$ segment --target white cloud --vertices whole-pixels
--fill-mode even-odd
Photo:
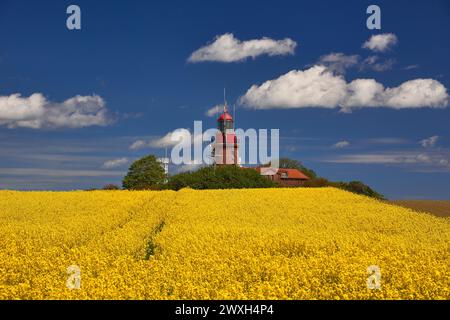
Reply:
[[[345,99],[347,83],[341,76],[336,76],[323,66],[315,66],[304,71],[296,70],[291,71],[283,75],[276,79],[267,81],[260,86],[254,85],[248,90],[244,96],[240,98],[240,103],[247,106],[252,106],[258,109],[267,109],[276,107],[285,108],[320,107],[331,108],[335,108],[339,102]]]
[[[95,170],[61,169],[34,168],[22,168],[0,167],[0,175],[8,175],[12,176],[16,175],[21,176],[26,176],[28,180],[30,176],[60,177],[69,177],[73,178],[80,177],[113,177],[122,176],[123,172],[119,171]]]
[[[125,157],[117,159],[109,160],[103,163],[102,167],[106,169],[110,169],[120,167],[126,165],[129,161],[129,159]]]
[[[248,58],[255,58],[261,55],[267,55],[271,56],[280,55],[293,55],[297,45],[296,42],[288,38],[281,40],[275,40],[268,38],[257,39],[245,41],[241,41],[235,38],[233,34],[227,33],[216,37],[214,41],[192,53],[188,60],[188,62],[194,63],[207,61],[226,62],[233,62],[242,61]]]
[[[401,157],[395,154],[356,154],[354,155],[347,155],[338,157],[333,159],[325,160],[325,162],[337,163],[358,164],[387,164],[400,163],[402,162]]]
[[[386,107],[395,109],[428,107],[437,108],[447,107],[449,98],[446,88],[438,81],[431,79],[418,79],[407,81],[397,87],[387,88],[373,79],[357,79],[347,83],[343,76],[334,74],[324,66],[314,66],[306,70],[293,70],[276,79],[267,81],[260,85],[253,85],[240,99],[240,104],[257,109],[284,108],[305,108],[309,107],[332,108],[340,107],[342,112],[350,112],[352,108],[375,107]]]
[[[346,69],[347,69],[356,65],[359,63],[359,55],[346,55],[342,53],[329,53],[331,54],[324,55],[319,58],[318,65],[322,65],[326,67],[330,70],[339,73],[345,73]]]
[[[370,39],[365,42],[362,47],[373,51],[379,52],[383,52],[389,49],[393,46],[398,42],[398,39],[396,35],[392,33],[385,33],[387,34],[372,35]]]
[[[404,108],[410,108],[433,107],[438,108],[447,106],[449,97],[448,96],[447,90],[441,83],[436,80],[430,79],[416,79],[414,80],[406,81],[397,87],[385,89],[382,95],[382,99],[378,104],[378,106],[386,105],[397,109]]]
[[[175,145],[181,141],[184,141],[184,139],[189,139],[190,134],[188,130],[186,129],[177,129],[173,131],[168,133],[164,136],[160,138],[151,140],[149,142],[149,146],[155,148],[161,148],[170,147]],[[179,134],[179,138],[180,139],[176,140],[175,139],[174,133],[175,133]]]
[[[372,79],[356,79],[349,83],[348,83],[346,88],[347,92],[344,100],[336,103],[339,105],[345,110],[349,110],[353,107],[367,107],[380,106],[384,99],[382,96],[385,91],[383,85],[379,83]]]
[[[223,105],[217,105],[211,108],[206,111],[205,115],[209,117],[213,117],[217,115],[217,113],[221,111],[222,109],[223,111]]]
[[[137,150],[147,148],[163,148],[172,146],[178,143],[178,141],[172,141],[171,139],[173,132],[168,132],[165,136],[157,138],[146,140],[148,141],[140,139],[133,142],[129,149],[133,150]],[[184,137],[184,131],[180,131],[183,135]]]
[[[136,141],[132,143],[132,145],[128,148],[131,150],[137,150],[142,149],[146,147],[147,147],[147,142],[143,140],[136,140]]]
[[[423,147],[434,147],[439,139],[440,137],[436,135],[422,140],[419,142],[422,146]]]
[[[325,160],[324,162],[350,164],[373,164],[396,165],[403,165],[417,167],[417,166],[424,167],[432,167],[443,168],[441,167],[449,168],[449,162],[448,153],[430,152],[426,153],[420,152],[402,151],[404,152],[390,152],[380,153],[358,154],[340,156],[332,159]]]
[[[375,56],[370,56],[363,61],[361,65],[361,69],[366,69],[368,68],[378,72],[387,71],[385,70],[390,70],[395,63],[395,59],[382,59],[378,56],[374,55]]]
[[[421,153],[422,154],[418,154],[415,158],[415,161],[419,163],[431,163],[432,161],[431,157],[427,154]]]
[[[147,148],[166,148],[172,147],[182,141],[187,141],[190,139],[192,144],[198,141],[202,141],[203,137],[202,133],[194,136],[188,129],[180,128],[172,131],[161,137],[147,140],[137,140],[128,148],[132,150],[137,150]]]
[[[171,140],[172,134],[174,132],[169,132],[164,136],[159,138],[155,138],[147,140],[148,141],[140,139],[133,142],[129,148],[131,150],[137,150],[147,148],[163,148],[173,146],[179,142],[177,141],[173,141]],[[182,131],[183,135],[184,131]]]
[[[387,145],[394,144],[404,144],[408,143],[408,140],[403,138],[384,137],[382,138],[378,138],[366,139],[365,142],[369,144],[389,144]]]
[[[385,71],[391,69],[395,63],[395,59],[390,58],[388,59],[380,57],[376,55],[372,55],[361,61],[359,55],[346,55],[342,53],[331,53],[326,55],[321,56],[316,64],[327,67],[327,69],[339,74],[345,74],[346,70],[353,67],[359,67],[360,71],[367,69],[370,69],[379,72]]]
[[[410,70],[419,68],[419,65],[417,64],[412,64],[414,65],[409,65],[404,68],[406,70]]]
[[[85,96],[78,95],[72,98],[66,100],[61,103],[56,103],[48,101],[41,93],[36,93],[24,98],[19,94],[13,94],[9,96],[0,96],[0,124],[12,128],[22,127],[35,129],[46,128],[79,128],[93,126],[105,126],[112,123],[112,119],[106,107],[103,99],[99,95]]]
[[[344,140],[342,141],[340,141],[336,143],[332,146],[334,148],[341,149],[349,146],[351,144],[348,141]]]

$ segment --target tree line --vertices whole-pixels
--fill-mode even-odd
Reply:
[[[164,170],[157,158],[153,155],[149,155],[132,163],[127,173],[122,182],[122,188],[129,190],[179,190],[183,188],[202,189],[224,189],[255,188],[274,188],[279,187],[279,184],[266,178],[251,168],[243,168],[235,166],[211,166],[203,167],[195,171],[183,172],[169,176],[166,175]],[[286,158],[279,159],[279,167],[289,169],[297,169],[301,171],[311,179],[304,183],[303,187],[334,187],[375,198],[384,200],[384,196],[377,192],[367,185],[360,181],[352,181],[348,182],[336,181],[330,181],[323,177],[318,176],[314,170],[306,167],[298,160]],[[118,186],[110,184],[103,188],[109,190],[120,189]],[[270,162],[262,166],[270,167]]]

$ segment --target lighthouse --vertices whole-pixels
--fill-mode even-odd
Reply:
[[[217,131],[214,142],[212,145],[212,158],[215,165],[239,165],[238,150],[238,141],[234,131],[234,121],[232,116],[228,112],[227,104],[225,102],[222,114],[218,117],[217,122]]]

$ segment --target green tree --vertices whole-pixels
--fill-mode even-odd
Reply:
[[[129,169],[127,174],[124,178],[122,183],[124,189],[136,190],[147,189],[151,189],[160,188],[166,179],[166,175],[162,166],[155,156],[149,155],[132,163]]]
[[[168,189],[177,190],[187,187],[194,189],[213,189],[246,188],[258,188],[275,187],[276,185],[271,181],[265,177],[261,176],[256,170],[248,168],[241,168],[236,166],[230,165],[231,166],[213,167],[213,166],[202,168],[194,172],[187,172],[174,175],[170,177],[167,186]]]
[[[115,184],[113,184],[109,183],[111,184],[107,184],[101,189],[106,190],[120,190],[119,186]]]
[[[385,197],[381,194],[377,192],[367,185],[360,181],[351,181],[349,182],[335,182],[333,186],[349,191],[355,193],[378,199],[383,200],[385,200]]]
[[[344,182],[340,181],[334,182],[327,180],[328,179],[318,177],[318,178],[311,179],[305,182],[303,186],[311,188],[324,187],[333,187],[342,189],[347,191],[366,196],[381,200],[385,200],[385,197],[381,194],[377,192],[367,185],[360,181],[356,181]]]

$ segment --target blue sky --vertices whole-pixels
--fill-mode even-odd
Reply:
[[[215,119],[204,114],[207,110],[222,102],[226,86],[228,103],[237,105],[237,128],[280,128],[281,155],[296,158],[331,180],[362,180],[390,198],[415,198],[450,199],[450,111],[445,101],[447,92],[427,91],[431,88],[448,90],[450,86],[450,41],[450,4],[446,1],[332,1],[314,2],[292,1],[42,1],[0,0],[0,189],[46,189],[63,190],[98,187],[110,182],[119,184],[131,161],[150,153],[164,156],[164,148],[155,148],[155,141],[177,128],[192,128],[194,120],[202,120],[205,127],[215,127]],[[188,61],[189,57],[200,48],[212,45],[222,36],[228,34],[237,44],[239,61],[224,61],[219,52],[209,51],[204,61]],[[349,103],[358,93],[366,93],[364,87],[353,88],[351,84],[355,79],[372,79],[384,87],[375,101]],[[82,11],[82,29],[71,31],[66,28],[66,7],[76,3]],[[381,30],[368,30],[366,9],[371,3],[381,7]],[[385,47],[362,47],[375,35],[394,35]],[[326,101],[308,84],[312,77],[328,89],[332,102]],[[270,38],[269,48],[247,52],[246,42]],[[129,149],[138,139],[146,143],[144,148]],[[310,76],[311,68],[324,68],[319,76]],[[325,81],[344,85],[340,92],[335,85],[328,88]],[[267,91],[260,85],[270,80],[273,88]],[[294,47],[286,45],[284,38],[294,42]],[[248,91],[253,85],[256,89],[253,96]],[[292,78],[282,77],[293,70]],[[405,95],[411,100],[399,102]],[[401,85],[417,79],[407,87]]]

